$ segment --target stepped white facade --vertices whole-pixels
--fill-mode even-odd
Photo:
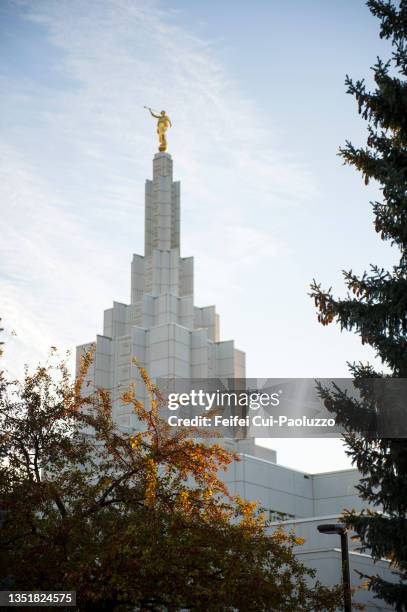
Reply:
[[[95,351],[93,366],[89,374],[90,381],[97,387],[111,390],[115,417],[120,426],[137,428],[136,416],[119,400],[123,390],[129,387],[130,382],[138,379],[137,367],[131,362],[135,356],[153,378],[245,378],[245,354],[234,347],[234,340],[220,341],[219,318],[214,306],[198,307],[194,305],[194,282],[193,257],[180,257],[180,182],[173,182],[173,164],[171,156],[166,153],[157,153],[153,160],[153,179],[145,182],[145,241],[144,256],[134,254],[131,266],[131,304],[113,303],[113,307],[105,311],[103,334],[97,336],[96,342],[78,346],[77,356],[93,347]],[[143,387],[139,386],[139,392],[143,400]]]
[[[173,165],[171,155],[159,152],[153,158],[153,179],[145,182],[145,240],[144,255],[134,255],[131,267],[131,298],[129,304],[114,302],[112,308],[105,310],[103,333],[92,342],[77,347],[77,364],[81,354],[91,349],[95,351],[93,364],[87,375],[90,386],[108,389],[112,394],[114,417],[121,427],[138,430],[136,415],[120,401],[121,393],[140,378],[133,362],[135,356],[153,378],[245,378],[245,354],[235,347],[233,340],[220,341],[219,318],[214,306],[198,307],[194,305],[193,258],[180,256],[180,183],[173,181]],[[321,535],[316,528],[318,523],[337,521],[344,508],[361,510],[363,506],[356,489],[360,476],[356,470],[343,470],[329,473],[309,474],[278,465],[274,451],[258,446],[250,439],[237,441],[224,439],[225,446],[241,455],[241,461],[233,463],[223,476],[231,493],[259,503],[272,519],[296,531],[299,536],[305,536],[306,544],[297,549],[301,562],[318,570],[318,580],[331,586],[341,581],[341,559],[338,536]],[[381,561],[374,567],[369,554],[361,554],[352,542],[350,556],[352,587],[359,588],[362,581],[354,570],[370,573],[378,573],[388,580],[395,580],[386,561]],[[354,596],[354,601],[365,605],[367,610],[392,610],[362,588]],[[137,387],[138,397],[144,401],[143,384]]]

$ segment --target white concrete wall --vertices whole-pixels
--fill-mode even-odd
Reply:
[[[330,515],[294,521],[286,521],[282,523],[276,523],[270,528],[273,529],[282,525],[288,531],[294,530],[296,535],[305,540],[303,545],[296,547],[296,555],[303,564],[317,571],[317,577],[324,585],[331,586],[341,583],[342,563],[341,559],[340,536],[333,534],[322,534],[318,532],[317,525],[322,524],[339,522],[338,515]],[[363,587],[364,579],[358,575],[358,571],[366,575],[378,574],[383,578],[389,581],[395,581],[395,577],[392,572],[387,561],[382,560],[374,564],[370,556],[357,551],[358,543],[352,541],[350,533],[348,539],[350,552],[349,557],[349,563],[352,592],[352,603],[364,605],[366,610],[373,611],[387,611],[393,609],[382,601],[375,598],[373,594]]]
[[[314,499],[315,501],[314,510],[314,514],[318,516],[333,514],[340,512],[345,508],[350,510],[354,509],[359,512],[365,505],[359,497],[355,488],[359,481],[360,475],[356,469],[317,474],[313,476]]]
[[[263,447],[255,446],[252,440],[238,442],[237,452],[241,453],[240,461],[232,465],[224,477],[232,493],[237,494],[253,501],[257,501],[261,507],[271,512],[276,512],[296,518],[302,518],[332,514],[340,515],[344,509],[361,510],[364,506],[355,488],[360,476],[355,469],[318,474],[309,474],[282,466],[277,464],[275,452]]]

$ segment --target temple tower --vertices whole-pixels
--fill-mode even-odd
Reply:
[[[112,395],[114,415],[119,425],[137,429],[137,420],[130,407],[123,404],[120,399],[122,392],[129,387],[130,383],[139,380],[137,368],[132,362],[134,356],[144,366],[152,378],[245,378],[245,354],[234,346],[234,340],[220,341],[219,317],[214,306],[198,307],[194,305],[193,257],[180,257],[180,182],[173,182],[173,164],[171,155],[162,152],[155,154],[153,161],[153,178],[145,183],[145,238],[144,255],[133,255],[131,267],[131,304],[113,303],[113,307],[104,311],[103,334],[96,337],[96,342],[84,344],[77,347],[77,364],[81,354],[91,348],[95,350],[94,362],[88,374],[90,389],[94,386],[109,389]],[[144,400],[142,385],[138,390],[139,398]]]

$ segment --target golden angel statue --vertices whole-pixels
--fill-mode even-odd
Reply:
[[[150,107],[143,107],[149,110],[151,115],[155,118],[158,119],[157,124],[157,131],[159,142],[159,151],[164,153],[167,149],[167,145],[166,132],[168,128],[172,126],[170,119],[163,109],[160,114],[155,114]]]

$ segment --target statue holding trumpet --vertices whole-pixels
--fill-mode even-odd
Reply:
[[[157,124],[157,131],[159,142],[159,151],[164,153],[167,149],[167,145],[166,132],[168,128],[172,126],[170,119],[163,109],[159,114],[153,111],[150,107],[144,106],[150,113],[154,118],[158,119]]]

